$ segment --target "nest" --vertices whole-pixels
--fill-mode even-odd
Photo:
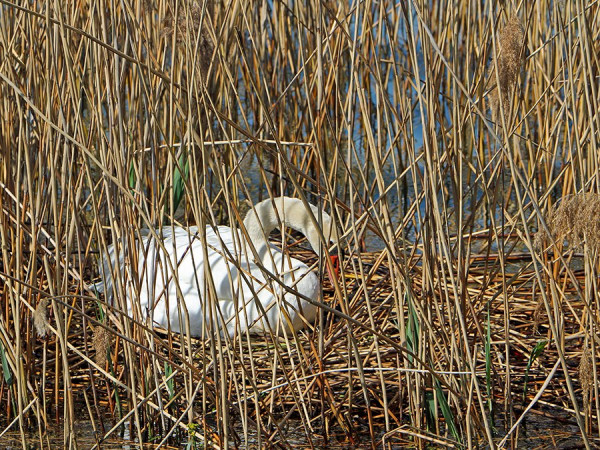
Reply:
[[[324,312],[320,328],[306,329],[291,337],[254,336],[250,338],[200,340],[136,326],[124,332],[120,319],[110,329],[94,320],[98,305],[89,301],[84,315],[73,306],[73,319],[67,340],[76,351],[68,353],[73,393],[80,393],[93,384],[97,390],[97,406],[117,414],[112,397],[120,395],[121,407],[132,408],[134,400],[149,424],[156,424],[161,416],[176,418],[185,411],[192,414],[194,422],[210,432],[216,445],[222,445],[222,410],[226,407],[232,439],[240,445],[242,424],[264,439],[288,439],[291,428],[321,430],[321,438],[326,439],[327,432],[351,440],[361,435],[380,440],[387,419],[400,431],[408,415],[414,414],[410,403],[440,391],[447,395],[458,420],[469,408],[461,394],[463,377],[469,377],[468,365],[456,366],[461,359],[448,348],[461,345],[463,336],[458,330],[453,309],[461,302],[442,287],[451,280],[440,280],[439,290],[432,291],[423,287],[423,275],[418,264],[411,265],[409,291],[400,299],[385,254],[360,254],[363,275],[357,275],[358,259],[347,262],[341,286],[349,302],[341,302],[330,283],[324,283],[324,302],[334,310]],[[491,392],[495,402],[501,402],[506,393],[500,380],[508,365],[512,374],[511,395],[523,394],[526,367],[532,350],[538,342],[549,337],[548,319],[533,299],[539,294],[524,256],[515,256],[512,261],[519,269],[512,277],[505,299],[501,293],[503,282],[501,274],[489,278],[489,264],[498,263],[492,258],[473,257],[465,287],[468,300],[464,313],[469,348],[474,351],[475,373],[480,383],[484,384],[486,367],[483,351],[488,310],[492,343],[494,381]],[[566,340],[564,351],[569,355],[581,354],[580,319],[575,312],[585,308],[573,289],[565,291],[568,299],[562,306]],[[531,398],[548,374],[548,364],[558,358],[555,345],[550,345],[529,371],[527,398]],[[565,377],[556,375],[541,398],[540,415],[555,407],[562,410],[568,401],[561,393]],[[58,353],[53,352],[55,336],[50,336],[46,365],[42,364],[41,354],[34,352],[35,366],[45,367],[48,391],[60,379],[53,374]],[[584,355],[581,364],[570,367],[570,377],[579,378],[578,373],[589,374],[589,356]],[[504,320],[506,312],[510,317],[510,353],[506,355]],[[406,432],[388,435],[388,442],[408,443]],[[80,358],[90,351],[98,367],[90,366]],[[138,381],[137,396],[132,396],[130,370]],[[306,260],[315,259],[313,253],[296,251],[296,256]],[[116,362],[107,361],[108,349],[115,345]],[[266,434],[265,423],[278,422],[281,426]],[[203,393],[191,397],[190,385]],[[86,321],[93,333],[82,332]],[[158,424],[153,433],[164,432]],[[412,333],[417,340],[406,339]]]

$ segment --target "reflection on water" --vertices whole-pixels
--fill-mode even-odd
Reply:
[[[518,448],[580,448],[582,444],[577,425],[567,413],[560,417],[556,416],[556,411],[552,411],[553,417],[544,416],[543,406],[529,415],[521,427],[516,444]],[[286,448],[296,448],[309,446],[316,449],[346,449],[370,447],[372,442],[368,427],[354,427],[351,440],[341,429],[329,429],[327,439],[319,431],[319,427],[315,427],[315,432],[307,436],[302,421],[287,420],[285,440],[280,442]],[[10,450],[46,448],[63,448],[64,444],[63,429],[58,427],[48,430],[41,440],[37,433],[25,433],[25,443],[18,432],[7,433],[0,440],[0,448]],[[375,430],[376,446],[384,448],[396,449],[414,446],[408,434],[397,428],[390,431]],[[75,439],[78,448],[89,449],[98,444],[92,422],[82,419],[75,424]],[[126,435],[120,439],[115,432],[115,437],[100,442],[100,448],[132,450],[139,447],[135,440],[128,439]],[[231,442],[232,448],[249,449],[258,448],[258,436],[251,431],[245,436],[243,430],[240,426],[235,430],[242,442]],[[500,420],[496,420],[495,438],[496,444],[504,437],[505,433]],[[169,444],[170,448],[186,448],[185,441],[177,443],[172,440]],[[124,428],[129,431],[129,423]],[[263,437],[262,446],[266,445]],[[197,448],[203,448],[200,444]]]
[[[64,432],[64,428],[60,427],[53,427],[48,429],[41,438],[37,432],[31,431],[25,433],[25,441],[23,442],[19,431],[14,431],[7,433],[0,438],[0,449],[17,450],[25,448],[30,449],[47,448],[56,449],[65,447]],[[74,430],[74,439],[76,443],[76,448],[89,449],[98,444],[97,435],[91,421],[87,420],[79,420],[75,423]],[[100,444],[103,449],[110,448],[117,449],[131,450],[138,447],[136,443],[128,438],[128,433],[129,427],[125,426],[126,434],[121,438],[117,433],[105,440]],[[18,424],[14,427],[18,430]]]

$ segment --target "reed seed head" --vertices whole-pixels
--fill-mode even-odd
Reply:
[[[555,206],[549,215],[548,220],[549,229],[554,239],[560,241],[565,239],[569,241],[570,248],[581,249],[586,243],[590,249],[595,250],[600,249],[600,195],[593,193],[583,193],[562,199],[558,206]]]
[[[195,49],[196,41],[199,36],[197,66],[204,80],[207,75],[214,50],[214,43],[208,31],[209,22],[213,16],[214,8],[213,0],[206,0],[206,7],[204,1],[200,0],[193,0],[188,3],[180,3],[175,18],[172,13],[168,14],[163,23],[164,28],[162,32],[163,36],[170,36],[174,33],[177,44],[189,45],[191,49]]]
[[[495,121],[498,122],[500,107],[507,118],[510,110],[509,106],[513,95],[521,68],[523,57],[522,57],[525,35],[523,27],[517,17],[512,17],[507,23],[499,35],[498,55],[496,59],[496,63],[498,67],[498,76],[496,86],[490,93],[490,100],[492,112]],[[491,81],[496,81],[495,68],[491,67]]]
[[[499,41],[500,45],[499,62],[500,85],[502,90],[512,90],[515,84],[521,68],[522,58],[521,54],[524,44],[524,30],[517,18],[513,17],[509,21],[501,33]]]
[[[594,387],[594,381],[593,366],[590,352],[588,348],[586,347],[583,352],[580,362],[579,366],[578,371],[580,382],[583,392],[583,403],[585,408],[588,408],[590,401],[593,385]]]
[[[33,314],[34,324],[37,333],[39,337],[45,337],[49,330],[48,324],[47,313],[48,300],[45,296],[38,304]]]
[[[544,249],[546,234],[543,230],[539,230],[539,231],[535,233],[533,241],[533,248],[538,251],[543,251]]]
[[[110,349],[111,342],[112,340],[112,336],[109,330],[102,326],[93,327],[92,345],[95,351],[95,362],[101,367],[105,367],[107,360],[107,354]]]

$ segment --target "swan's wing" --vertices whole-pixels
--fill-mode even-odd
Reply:
[[[303,326],[302,315],[310,322],[316,314],[316,307],[298,298],[293,292],[297,292],[312,299],[316,298],[318,291],[318,278],[300,261],[283,255],[279,249],[264,247],[256,249],[257,255],[245,247],[241,248],[241,240],[236,232],[227,227],[207,227],[205,245],[198,234],[198,228],[164,227],[158,241],[148,233],[137,244],[137,282],[131,282],[127,290],[127,312],[131,316],[136,309],[144,318],[148,312],[155,323],[178,332],[188,329],[179,320],[189,321],[189,327],[192,335],[201,335],[209,317],[213,317],[215,328],[232,335],[237,330],[244,330],[253,325],[252,332],[260,332],[268,327],[275,328],[280,321],[289,319],[294,330]],[[104,281],[101,288],[112,297],[112,273],[109,268],[125,272],[122,250],[116,261],[115,245],[111,245],[103,262]],[[205,274],[210,274],[217,302],[213,307],[205,302],[209,291]],[[282,287],[281,283],[292,288],[292,293]],[[255,257],[262,263],[256,264]],[[283,304],[286,312],[280,309]],[[215,310],[218,316],[215,320]]]

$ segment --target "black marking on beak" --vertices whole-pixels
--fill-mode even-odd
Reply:
[[[329,251],[329,255],[332,256],[336,256],[340,258],[340,259],[344,259],[344,254],[343,249],[339,248],[339,246],[336,246],[336,247],[330,250]]]

